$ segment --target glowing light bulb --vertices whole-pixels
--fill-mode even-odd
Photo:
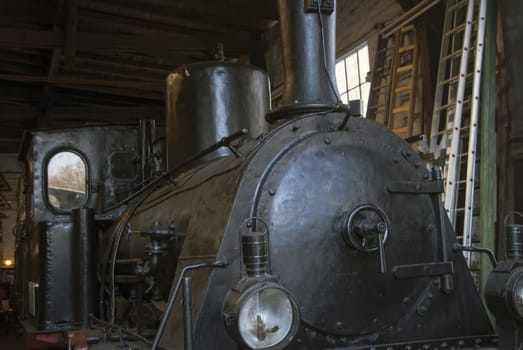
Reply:
[[[4,261],[4,265],[7,266],[11,266],[13,263],[14,262],[10,259],[5,259]]]

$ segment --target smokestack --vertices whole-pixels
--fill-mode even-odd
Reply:
[[[336,4],[335,0],[279,0],[280,27],[285,77],[284,89],[281,107],[267,115],[266,120],[272,122],[282,119],[288,119],[300,114],[331,109],[338,103],[337,92],[335,81],[335,12]],[[321,10],[318,9],[318,3],[321,3]]]

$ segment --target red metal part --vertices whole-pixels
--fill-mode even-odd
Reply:
[[[76,331],[74,332],[67,332],[68,346],[68,350],[88,350],[88,348],[86,336],[84,332],[80,331]]]
[[[71,350],[88,350],[87,340],[85,332],[81,331],[63,331],[65,332],[45,333],[31,333],[27,334],[27,349],[31,350],[57,348]]]

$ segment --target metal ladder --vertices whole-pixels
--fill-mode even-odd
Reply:
[[[462,234],[462,245],[467,246],[472,245],[474,206],[474,189],[476,173],[477,152],[476,147],[478,139],[479,101],[483,47],[485,28],[486,0],[447,0],[447,4],[437,80],[429,150],[444,168],[445,188],[444,206],[456,232]],[[471,266],[471,252],[464,252],[467,263]],[[462,126],[463,117],[469,115],[469,126]],[[472,48],[474,34],[475,49]],[[475,11],[479,1],[479,11]],[[470,64],[473,57],[474,63]]]

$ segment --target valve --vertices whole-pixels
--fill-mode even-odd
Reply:
[[[358,207],[351,211],[346,220],[342,234],[344,241],[350,246],[363,253],[371,253],[378,252],[380,273],[385,273],[387,270],[385,246],[390,230],[390,222],[385,212],[380,208],[372,204],[359,205]]]

